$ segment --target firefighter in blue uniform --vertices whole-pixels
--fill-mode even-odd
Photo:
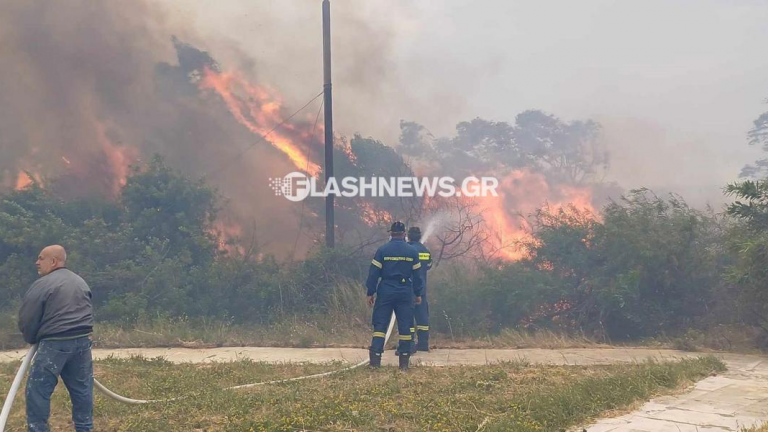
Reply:
[[[427,273],[432,267],[432,259],[430,251],[420,242],[422,234],[419,227],[411,227],[408,231],[408,244],[415,248],[419,255],[421,266],[419,270],[423,284],[422,297],[421,302],[415,305],[414,313],[415,323],[415,329],[411,330],[412,338],[418,335],[418,344],[414,339],[415,350],[422,351],[429,351],[429,308],[427,294]]]
[[[421,265],[417,251],[405,241],[405,225],[401,222],[394,222],[389,230],[392,239],[377,250],[371,264],[366,285],[369,306],[373,306],[372,322],[374,331],[370,348],[370,366],[378,368],[381,364],[381,358],[384,348],[386,332],[393,312],[396,316],[399,335],[399,365],[401,370],[408,370],[412,339],[410,329],[413,323],[413,302],[420,303],[423,284],[419,270]]]

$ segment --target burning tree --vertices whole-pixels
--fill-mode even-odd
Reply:
[[[75,16],[126,17],[111,25],[112,19],[95,19],[85,22],[63,19],[54,8],[40,7],[35,33],[24,31],[25,6],[8,7],[3,17],[9,43],[0,82],[3,106],[15,106],[0,121],[3,157],[0,161],[0,183],[6,192],[36,182],[52,191],[63,197],[103,196],[117,201],[133,164],[140,165],[158,152],[168,163],[193,179],[204,175],[226,199],[226,222],[215,228],[232,238],[254,238],[253,226],[270,252],[283,256],[302,255],[320,239],[323,215],[315,201],[297,205],[274,195],[267,181],[297,170],[318,178],[321,168],[319,100],[306,111],[287,106],[280,92],[258,79],[258,62],[239,68],[219,63],[210,52],[162,32],[165,27],[145,25],[156,18],[148,7],[139,11],[123,4],[75,4],[66,12]],[[435,205],[422,198],[341,199],[338,204],[338,234],[343,244],[367,245],[384,239],[382,228],[394,219],[423,224],[435,211],[454,212],[452,224],[434,238],[442,239],[443,260],[464,256],[520,258],[509,246],[526,233],[519,215],[528,215],[544,202],[557,203],[575,202],[585,207],[601,201],[595,182],[607,161],[598,139],[599,126],[589,121],[566,122],[538,111],[526,111],[512,123],[475,119],[459,123],[454,137],[436,137],[417,123],[402,122],[400,146],[394,147],[357,135],[347,142],[340,139],[336,156],[337,176],[452,176],[459,181],[468,175],[494,175],[502,181],[501,199]]]
[[[411,157],[414,165],[424,173],[432,175],[448,175],[460,179],[470,175],[496,176],[500,182],[497,196],[480,197],[452,208],[456,222],[445,234],[448,245],[466,237],[466,233],[473,233],[469,242],[474,256],[487,260],[501,259],[518,260],[525,257],[525,252],[520,246],[520,242],[530,237],[531,227],[528,219],[543,205],[559,208],[571,205],[596,215],[595,208],[605,200],[607,193],[617,193],[617,187],[602,185],[601,176],[607,167],[608,159],[599,139],[599,125],[591,121],[564,122],[556,117],[537,111],[527,111],[518,115],[514,124],[477,119],[459,123],[456,127],[456,135],[451,138],[437,138],[423,126],[413,122],[401,122],[400,150]]]

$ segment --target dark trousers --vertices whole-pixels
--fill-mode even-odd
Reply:
[[[376,353],[382,353],[384,349],[385,336],[389,325],[392,313],[394,312],[396,317],[399,335],[399,342],[398,351],[402,353],[409,353],[411,345],[411,336],[410,331],[413,321],[413,295],[410,287],[405,287],[391,288],[384,286],[380,286],[378,290],[372,316],[372,321],[374,332],[370,349]]]
[[[60,375],[69,393],[72,404],[72,417],[76,432],[85,432],[93,430],[93,369],[91,351],[91,341],[89,337],[83,337],[75,339],[60,341],[42,340],[38,345],[38,350],[31,367],[26,387],[26,409],[29,432],[49,432],[48,422],[50,414],[50,400]]]
[[[415,306],[414,310],[415,326],[416,332],[418,336],[417,350],[426,351],[429,349],[429,304],[426,295],[423,295],[421,304]]]

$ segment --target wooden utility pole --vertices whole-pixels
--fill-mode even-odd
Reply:
[[[333,129],[332,106],[331,63],[330,8],[330,4],[329,0],[323,0],[322,5],[323,41],[324,87],[324,113],[325,135],[325,183],[327,184],[333,176]],[[334,235],[335,231],[334,214],[334,195],[331,194],[326,197],[326,244],[328,248],[333,248],[335,244]]]

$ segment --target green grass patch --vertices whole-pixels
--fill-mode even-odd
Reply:
[[[163,360],[135,358],[124,360],[112,359],[96,362],[96,376],[104,384],[121,394],[137,398],[154,399],[185,395],[192,396],[175,402],[141,406],[124,405],[98,395],[96,401],[96,431],[295,431],[299,430],[334,431],[494,431],[551,431],[569,427],[662,393],[671,391],[724,369],[724,365],[712,356],[675,362],[655,362],[602,366],[536,366],[516,361],[484,366],[445,367],[415,367],[405,374],[388,367],[373,371],[363,368],[326,378],[233,391],[220,390],[225,386],[298,376],[341,368],[342,364],[268,364],[245,361],[228,363],[175,365]],[[69,421],[68,396],[60,384],[53,398],[52,426],[66,428]],[[24,431],[24,396],[20,395],[14,408],[9,431]],[[0,365],[0,391],[6,392],[17,367],[17,363]]]
[[[128,324],[122,323],[98,322],[94,329],[94,348],[126,348],[171,347],[204,348],[228,346],[312,347],[367,347],[370,342],[371,332],[369,323],[358,320],[352,323],[335,317],[318,315],[302,317],[297,316],[287,317],[277,322],[266,324],[237,324],[215,319],[197,318],[193,319],[160,317]],[[28,348],[16,326],[16,318],[10,314],[0,314],[0,350]]]
[[[768,432],[768,423],[767,423],[760,426],[758,426],[746,428],[741,429],[742,432]]]
[[[343,319],[335,316],[315,316],[301,317],[295,316],[273,323],[260,325],[252,324],[233,324],[222,320],[198,318],[194,319],[161,317],[129,324],[101,322],[95,326],[94,335],[95,348],[127,348],[172,347],[203,348],[230,346],[311,347],[346,347],[365,348],[370,344],[371,330],[367,320],[357,317]],[[596,347],[600,345],[582,335],[564,335],[545,330],[530,332],[505,329],[497,334],[474,337],[455,337],[435,331],[430,332],[432,344],[444,348],[546,348],[550,349]],[[0,314],[0,350],[27,348],[16,327],[16,318],[10,314]]]

